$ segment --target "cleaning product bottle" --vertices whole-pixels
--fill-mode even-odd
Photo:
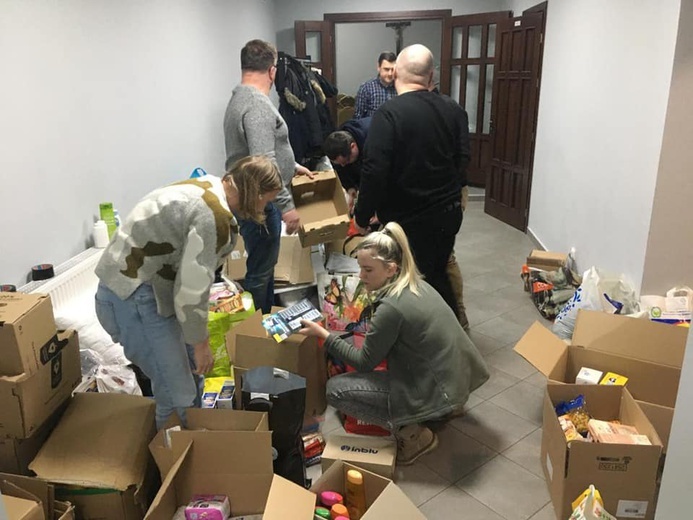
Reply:
[[[344,503],[342,495],[338,493],[331,491],[324,491],[320,493],[320,501],[324,507],[329,508],[336,504],[342,504]]]
[[[346,503],[349,514],[349,518],[352,520],[359,520],[364,515],[366,508],[364,481],[362,473],[356,470],[349,470],[347,473],[346,488]]]
[[[317,520],[329,520],[331,519],[330,510],[324,507],[316,507],[314,513],[314,519]]]
[[[99,248],[104,248],[108,245],[109,241],[109,237],[107,225],[104,220],[98,220],[94,225],[93,231],[93,235],[94,247]]]
[[[341,516],[345,517],[349,519],[350,517],[346,506],[342,504],[336,504],[332,506],[330,511],[331,519],[334,520]]]

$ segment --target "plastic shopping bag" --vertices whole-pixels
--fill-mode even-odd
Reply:
[[[642,310],[647,312],[649,318],[653,321],[679,325],[690,324],[693,307],[693,289],[684,285],[683,287],[675,287],[666,292],[666,296],[650,295],[641,296],[640,303]]]
[[[603,509],[603,504],[598,492],[593,485],[590,485],[583,498],[574,510],[569,520],[617,520],[615,517]]]
[[[639,310],[638,296],[632,283],[623,275],[616,275],[601,271],[594,266],[584,272],[582,283],[557,316],[553,326],[553,332],[562,339],[571,339],[579,309],[600,311],[615,314],[631,314]]]

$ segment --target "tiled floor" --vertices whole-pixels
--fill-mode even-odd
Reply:
[[[489,365],[492,374],[490,380],[470,397],[465,415],[448,422],[439,432],[440,447],[411,466],[397,468],[395,481],[430,520],[441,520],[454,517],[478,520],[551,520],[555,518],[539,463],[541,436],[541,407],[545,378],[511,349],[515,343],[536,319],[547,323],[538,313],[523,289],[519,274],[521,266],[533,245],[527,236],[483,213],[483,202],[470,201],[455,249],[465,282],[464,296],[471,327],[470,335]],[[324,434],[343,430],[333,410],[328,410],[322,429]],[[319,465],[308,469],[311,477],[319,476]]]

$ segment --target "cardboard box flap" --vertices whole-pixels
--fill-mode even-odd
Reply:
[[[672,408],[642,401],[636,401],[645,415],[651,423],[661,440],[665,453],[668,445],[674,413],[674,409]]]
[[[0,328],[6,324],[15,322],[18,320],[44,299],[51,297],[45,294],[27,294],[16,292],[12,293],[8,292],[0,292],[0,303],[5,304],[0,306]]]
[[[363,517],[363,520],[375,520],[387,518],[396,518],[399,520],[426,520],[426,518],[404,493],[401,489],[391,482],[387,486],[382,492],[375,502],[371,505]]]
[[[171,514],[166,515],[165,511],[176,511],[177,508],[176,491],[173,481],[180,468],[186,460],[192,447],[192,441],[188,441],[187,445],[182,447],[182,451],[180,456],[173,465],[171,469],[163,480],[162,484],[155,497],[145,517],[146,520],[170,520],[172,516]],[[165,513],[161,514],[162,510]]]
[[[154,401],[144,397],[119,394],[79,393],[74,395],[62,419],[29,467],[42,479],[53,482],[124,491],[130,486],[140,483],[146,470],[148,455],[147,447],[154,434]]]
[[[3,500],[9,520],[38,520],[44,518],[44,505],[39,497],[23,488],[5,480],[0,482],[0,499]]]
[[[552,371],[561,364],[565,365],[565,358],[567,349],[567,345],[539,322],[535,322],[517,343],[514,350],[534,366],[543,374],[549,377]]]
[[[45,516],[48,520],[52,518],[52,510],[51,506],[54,501],[54,490],[53,486],[46,482],[35,478],[10,474],[4,473],[0,473],[0,489],[6,483],[14,487],[11,489],[19,488],[29,493],[38,501],[42,504]]]
[[[317,231],[327,234],[331,233],[331,228],[344,225],[349,223],[349,219],[348,215],[339,215],[312,222],[306,222],[302,227],[306,233]]]
[[[306,175],[298,175],[293,177],[291,182],[292,190],[298,190],[302,192],[314,190],[318,183],[337,179],[335,172],[331,170],[326,170],[322,171],[312,172],[313,177],[312,179]]]
[[[244,411],[240,410],[210,409],[191,408],[186,412],[188,430],[242,431],[269,431],[267,414],[263,412]]]
[[[236,339],[238,334],[253,335],[264,337],[266,337],[266,332],[262,325],[262,311],[259,310],[229,330],[226,335],[226,341],[227,351],[229,355],[230,361],[233,365],[237,363],[236,356]]]
[[[641,360],[681,368],[685,351],[688,329],[667,324],[652,322],[648,320],[608,314],[600,312],[579,310],[572,341],[576,345],[590,349],[602,351]]]
[[[275,474],[273,478],[263,517],[266,520],[302,520],[311,519],[315,508],[316,498],[315,494]]]

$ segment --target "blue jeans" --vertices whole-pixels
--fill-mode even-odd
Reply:
[[[185,409],[192,406],[200,407],[203,378],[192,373],[194,366],[193,348],[184,341],[181,327],[175,316],[163,317],[158,314],[156,301],[152,287],[148,284],[142,284],[127,300],[122,300],[104,285],[99,284],[95,299],[96,313],[101,324],[115,342],[119,342],[123,346],[125,355],[129,360],[140,368],[152,381],[152,388],[156,404],[156,426],[160,430],[175,411],[185,425],[186,418]]]
[[[265,208],[265,223],[261,225],[251,220],[239,219],[240,231],[244,241],[247,254],[245,283],[244,288],[252,294],[256,310],[261,308],[263,313],[270,313],[274,299],[274,268],[277,262],[279,253],[281,229],[281,213],[271,202]]]
[[[335,376],[328,380],[326,390],[328,403],[338,410],[357,419],[394,431],[392,424],[389,404],[390,392],[389,375],[387,371],[360,372],[347,373]]]

